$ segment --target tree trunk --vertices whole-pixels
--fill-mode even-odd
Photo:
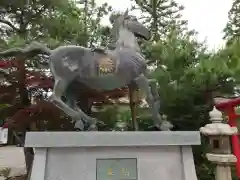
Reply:
[[[26,75],[25,62],[25,58],[23,57],[19,57],[19,59],[17,59],[18,63],[18,70],[19,76],[18,74],[19,91],[21,104],[25,107],[31,105],[28,93],[26,86]],[[25,165],[26,164],[27,175],[29,178],[29,174],[31,170],[31,168],[33,161],[34,153],[33,148],[25,148],[24,146]],[[28,131],[30,130],[30,127],[26,127],[26,132],[23,132],[24,133],[22,137],[23,137],[22,141],[24,144],[26,133]]]

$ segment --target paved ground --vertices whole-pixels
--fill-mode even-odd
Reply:
[[[23,148],[14,146],[3,146],[5,147],[0,147],[0,169],[5,168],[11,168],[11,175],[15,176],[16,175],[20,175],[25,173],[25,164],[23,152]]]

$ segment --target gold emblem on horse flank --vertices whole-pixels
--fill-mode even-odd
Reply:
[[[104,56],[106,57],[104,57],[100,59],[98,64],[99,68],[99,70],[100,74],[104,74],[111,73],[115,72],[116,66],[115,67],[116,63],[116,60],[113,59],[109,57]]]

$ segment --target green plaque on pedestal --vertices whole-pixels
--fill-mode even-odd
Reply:
[[[96,161],[97,167],[96,166],[97,170],[96,177],[97,175],[97,180],[137,180],[137,159],[133,158],[120,158],[116,159],[97,159],[97,163]]]

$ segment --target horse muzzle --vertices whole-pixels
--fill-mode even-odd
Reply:
[[[142,38],[146,40],[150,40],[151,36],[151,34],[149,30],[139,22],[137,21],[128,21],[127,25],[128,25],[129,30],[130,30],[134,33],[136,37],[138,37]]]

